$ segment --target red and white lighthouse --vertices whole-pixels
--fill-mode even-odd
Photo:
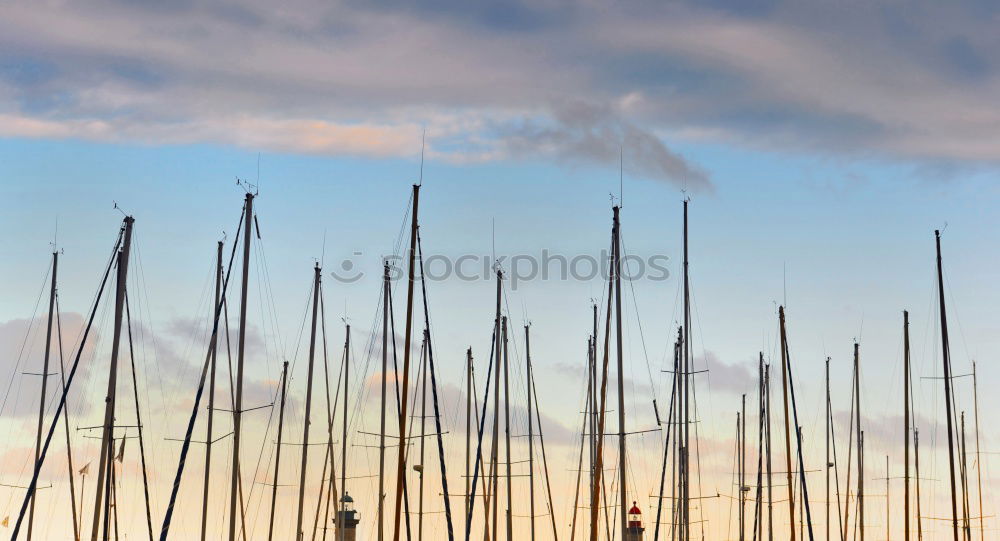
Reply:
[[[637,506],[635,501],[628,512],[628,522],[623,541],[642,541],[644,529],[642,525],[640,509]]]

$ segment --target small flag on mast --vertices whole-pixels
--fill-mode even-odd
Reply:
[[[85,466],[78,471],[78,474],[82,476],[85,475],[89,474],[89,469],[90,463],[88,462]]]

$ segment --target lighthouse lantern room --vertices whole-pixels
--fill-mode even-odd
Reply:
[[[642,541],[644,529],[642,525],[640,509],[637,507],[636,502],[634,502],[628,513],[628,525],[624,537],[624,541]]]

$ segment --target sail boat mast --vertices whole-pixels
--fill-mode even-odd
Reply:
[[[680,454],[679,476],[681,484],[680,491],[681,505],[680,530],[680,541],[690,541],[690,426],[690,381],[691,345],[689,269],[688,248],[688,199],[683,202],[683,342],[681,375],[682,397],[682,426],[679,450]]]
[[[492,519],[491,528],[486,535],[487,539],[497,541],[498,523],[499,478],[498,474],[499,446],[499,401],[502,360],[502,328],[504,319],[501,314],[502,284],[502,273],[498,266],[497,271],[497,291],[494,335],[495,339],[494,371],[495,373],[494,384],[493,424],[491,448],[491,480],[489,492],[492,503]]]
[[[779,347],[781,358],[784,418],[786,462],[786,476],[790,522],[790,541],[795,541],[796,537],[795,528],[795,505],[792,462],[790,429],[788,383],[788,363],[786,347],[786,333],[783,307],[779,307],[780,343]]]
[[[210,372],[209,381],[208,413],[206,433],[206,453],[204,473],[203,494],[200,540],[206,541],[211,465],[213,438],[213,430],[217,361],[218,333],[213,333],[211,344]],[[213,314],[217,311],[220,301],[223,276],[223,242],[218,240],[217,245],[215,288]]]
[[[233,445],[230,492],[230,509],[228,541],[235,541],[237,526],[237,508],[243,509],[237,497],[241,478],[240,460],[241,426],[246,335],[247,302],[250,261],[250,254],[253,220],[253,193],[247,192],[244,209],[244,237],[241,290],[241,298],[239,320],[236,385],[233,412]]]
[[[284,361],[283,366],[280,384],[280,400],[278,428],[274,470],[271,499],[270,516],[268,526],[268,541],[273,541],[273,536],[274,523],[280,466],[280,461],[284,420],[284,416],[286,401],[288,361]]]
[[[410,245],[409,254],[408,281],[404,346],[403,359],[403,370],[399,411],[399,448],[397,464],[397,481],[394,511],[394,520],[393,541],[400,541],[400,523],[402,502],[403,496],[402,492],[405,481],[407,431],[407,410],[412,331],[412,314],[415,279],[416,248],[418,223],[419,184],[414,184],[413,188]]]
[[[510,416],[509,405],[510,401],[509,388],[509,355],[508,332],[508,321],[506,315],[502,318],[504,390],[505,456],[506,461],[505,468],[505,478],[507,500],[506,513],[506,533],[507,541],[513,541],[512,520],[512,472],[510,428]]]
[[[625,411],[625,403],[623,383],[624,376],[621,310],[621,242],[620,207],[614,206],[613,211],[614,229],[613,260],[613,277],[615,289],[616,347],[617,366],[619,441],[619,500],[620,530],[624,536],[628,526],[627,467]]]
[[[830,541],[830,529],[831,525],[830,516],[830,470],[831,464],[830,460],[831,416],[830,387],[830,357],[827,357],[825,364],[825,425],[826,429],[825,452],[825,463],[824,467],[825,475],[825,517],[826,541]]]
[[[526,370],[527,409],[528,421],[528,447],[529,505],[530,537],[531,541],[535,541],[535,509],[534,464],[533,459],[534,441],[534,435],[532,391],[532,370],[530,352],[530,325],[524,325],[525,338]]]
[[[599,522],[600,500],[602,493],[603,471],[603,448],[607,401],[608,368],[609,358],[611,313],[612,299],[614,292],[613,281],[608,282],[608,300],[605,324],[605,338],[603,351],[600,393],[600,402],[598,408],[598,421],[596,433],[595,462],[593,470],[593,487],[591,504],[590,541],[597,541],[599,533]],[[606,523],[607,529],[611,528]]]
[[[740,466],[739,496],[740,504],[740,530],[739,535],[740,541],[745,541],[746,504],[748,488],[746,484],[746,427],[748,420],[746,414],[746,394],[743,394],[741,400],[741,414],[742,422],[739,436],[740,456],[739,460]]]
[[[341,490],[344,495],[338,503],[338,521],[336,532],[338,541],[344,541],[348,524],[348,516],[346,509],[347,492],[346,488],[347,434],[349,413],[348,408],[348,400],[350,357],[351,325],[346,323],[345,327],[344,364],[344,383],[341,389],[343,394],[342,429],[341,454]],[[405,440],[401,439],[400,455],[405,452]],[[331,471],[332,476],[336,475]]]
[[[855,415],[856,429],[858,434],[857,447],[857,495],[858,515],[856,521],[860,539],[864,541],[864,484],[863,437],[864,433],[861,429],[861,414],[860,375],[859,344],[855,341],[854,348],[854,357]]]
[[[117,388],[117,374],[122,322],[124,314],[124,305],[131,240],[134,218],[129,216],[125,218],[125,229],[122,247],[117,256],[117,286],[113,336],[108,388],[106,397],[100,457],[91,537],[91,541],[97,541],[101,522],[102,512],[106,514],[110,509],[106,506],[111,496],[104,497],[105,486],[110,479],[108,468],[113,465],[113,435],[115,403],[115,395]]]
[[[308,462],[309,436],[311,421],[311,410],[316,343],[319,301],[321,284],[321,270],[318,262],[314,267],[313,300],[309,355],[308,360],[305,409],[303,423],[303,436],[301,456],[300,476],[297,513],[296,526],[296,540],[300,541],[304,538],[303,525],[303,519],[305,488]]]
[[[947,434],[948,440],[950,489],[952,515],[953,541],[959,541],[959,535],[955,465],[955,451],[953,419],[953,406],[950,353],[944,290],[940,231],[935,229],[937,275],[938,281],[939,305],[942,345],[942,358],[945,393]]]
[[[47,322],[46,339],[43,362],[43,369],[40,376],[42,380],[39,402],[39,409],[35,447],[35,463],[39,460],[41,453],[42,436],[47,389],[47,383],[49,375],[49,369],[56,291],[58,263],[58,251],[54,250],[52,254],[52,267],[48,317]],[[33,529],[36,494],[31,494],[27,531],[27,540],[31,541]]]
[[[910,415],[910,355],[909,332],[909,318],[908,311],[903,311],[904,342],[904,413],[904,541],[910,541]]]
[[[390,279],[388,262],[386,261],[383,268],[383,296],[382,355],[380,405],[379,463],[379,486],[377,510],[377,541],[384,541],[384,507],[385,493],[384,489],[385,457],[386,415],[386,396],[388,360],[389,311]],[[399,450],[403,449],[401,440]]]
[[[978,394],[976,364],[973,360],[972,367],[973,389],[976,450],[976,461],[978,484],[979,514],[980,528],[980,535],[985,536],[984,519],[982,482],[981,465],[981,461],[979,423]]]

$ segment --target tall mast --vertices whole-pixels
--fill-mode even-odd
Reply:
[[[614,267],[616,335],[618,382],[619,460],[619,480],[620,530],[624,536],[627,529],[628,520],[627,475],[627,464],[625,418],[625,404],[623,384],[624,377],[621,308],[621,250],[620,243],[621,229],[619,217],[620,208],[616,206],[613,210],[614,214],[615,230],[613,251]]]
[[[502,360],[502,334],[503,316],[501,316],[502,282],[502,273],[497,267],[497,293],[494,337],[495,337],[494,351],[495,365],[494,392],[492,444],[491,449],[491,488],[488,492],[492,493],[492,530],[487,535],[487,539],[498,541],[498,508],[499,492],[498,485],[499,479],[498,475],[499,441],[499,401]]]
[[[397,464],[397,481],[394,511],[394,520],[393,541],[400,541],[400,524],[403,490],[405,475],[407,434],[406,430],[409,375],[409,365],[411,352],[413,299],[414,295],[415,279],[416,248],[418,225],[419,184],[413,185],[411,227],[409,257],[405,333],[403,359],[403,370],[399,420],[399,448]]]
[[[890,478],[889,471],[889,457],[890,456],[886,455],[886,502],[886,540],[889,541],[890,537],[890,504],[891,500],[890,495],[890,487],[889,482]]]
[[[418,379],[421,387],[420,435],[419,468],[417,471],[418,475],[418,520],[417,541],[423,541],[424,490],[425,442],[427,436],[426,431],[427,364],[427,355],[428,335],[425,329],[422,345],[421,354],[421,365]]]
[[[758,435],[757,458],[758,457],[754,512],[754,524],[752,532],[752,538],[756,541],[763,539],[763,519],[762,512],[763,490],[762,492],[763,482],[762,476],[763,468],[763,457],[764,453],[763,444],[763,427],[764,413],[763,390],[763,356],[761,351],[758,366]]]
[[[598,501],[596,462],[598,421],[597,360],[598,334],[598,303],[592,302],[592,332],[590,346],[589,371],[590,387],[589,410],[590,426],[588,438],[590,456],[589,469],[589,491],[591,504]]]
[[[331,396],[329,360],[327,342],[324,294],[320,291],[320,321],[319,326],[322,339],[322,351],[324,374],[324,382],[326,413],[327,441],[323,467],[321,474],[321,485],[313,529],[313,540],[315,539],[319,514],[319,508],[325,492],[324,515],[321,540],[325,541],[330,524],[329,513],[332,502],[336,514],[339,499],[336,480],[335,453],[333,433],[338,389]],[[325,475],[329,470],[329,478]],[[324,479],[328,480],[324,485]]]
[[[240,313],[239,318],[236,386],[235,393],[235,401],[233,409],[233,434],[230,497],[230,509],[228,541],[235,541],[237,526],[237,508],[243,509],[238,499],[238,490],[241,484],[240,479],[241,474],[240,460],[241,427],[246,330],[248,285],[250,262],[250,254],[253,220],[253,204],[254,194],[247,192],[245,203],[244,230]]]
[[[738,515],[737,519],[738,525],[738,534],[741,541],[742,541],[743,524],[742,507],[742,475],[741,448],[742,444],[741,437],[741,412],[737,410],[736,415],[735,446],[736,476],[738,493],[737,491]]]
[[[795,528],[795,503],[792,467],[789,409],[788,382],[788,363],[786,347],[786,338],[785,319],[783,305],[779,309],[780,342],[779,346],[781,357],[785,438],[786,464],[786,475],[790,521],[790,540],[795,541],[796,537]]]
[[[580,450],[578,462],[576,481],[572,511],[572,516],[570,526],[570,541],[575,541],[576,537],[577,523],[577,517],[579,508],[580,484],[582,478],[583,466],[583,458],[585,443],[587,441],[588,427],[590,416],[590,404],[592,391],[590,375],[590,367],[592,351],[592,338],[588,336],[587,345],[588,372],[586,377],[587,383],[583,414],[583,418],[580,435]]]
[[[690,412],[691,338],[690,289],[689,283],[688,206],[689,201],[685,199],[683,205],[683,332],[682,368],[681,372],[682,398],[682,420],[680,446],[680,471],[681,525],[681,541],[690,541]]]
[[[921,502],[920,491],[919,453],[919,430],[915,429],[914,432],[914,469],[916,484],[916,499],[917,537],[918,541],[923,541],[922,532]]]
[[[288,361],[284,361],[283,366],[280,384],[280,399],[277,441],[271,499],[270,514],[268,525],[268,541],[273,541],[273,536],[274,522],[280,466],[280,461],[282,442],[284,415],[286,400]]]
[[[746,484],[746,427],[748,420],[746,414],[746,394],[743,394],[741,399],[742,423],[740,435],[740,462],[741,466],[739,494],[740,496],[740,541],[745,541],[746,503],[746,496],[749,487]]]
[[[984,514],[982,498],[982,485],[981,464],[979,422],[978,393],[976,369],[976,363],[974,360],[972,364],[973,390],[975,423],[976,459],[978,486],[979,511],[980,531],[981,536],[985,536],[984,519]]]
[[[783,332],[782,347],[787,370],[785,375],[788,387],[793,420],[796,431],[796,444],[799,485],[801,489],[800,504],[800,536],[805,540],[807,533],[810,540],[814,539],[811,510],[803,449],[802,426],[799,422],[797,405],[788,344],[787,339],[787,333]],[[782,323],[784,323],[784,306],[778,308]],[[782,331],[786,330],[783,324]]]
[[[510,399],[509,390],[509,351],[508,338],[507,317],[503,316],[502,321],[504,384],[504,399],[505,447],[506,469],[505,467],[507,501],[506,512],[506,533],[507,541],[513,541],[512,522],[512,472],[510,429],[510,420],[509,403]]]
[[[963,530],[966,541],[971,541],[971,536],[969,514],[968,483],[967,466],[966,438],[965,423],[965,412],[962,410],[960,422],[960,474],[963,498]]]
[[[211,351],[208,407],[208,413],[206,435],[206,453],[204,473],[201,530],[200,537],[201,541],[205,541],[207,533],[207,523],[213,438],[213,426],[215,397],[218,337],[218,332],[212,334]],[[217,245],[216,278],[213,313],[217,312],[220,302],[223,275],[223,242],[218,240]]]
[[[113,435],[118,363],[128,268],[132,232],[134,218],[127,216],[124,220],[125,229],[122,247],[117,256],[117,285],[113,337],[108,387],[105,399],[105,406],[100,457],[91,536],[91,541],[97,541],[101,522],[102,512],[106,514],[110,508],[106,506],[111,497],[109,493],[106,501],[102,502],[107,482],[111,479],[108,469],[112,464],[114,452],[113,447]]]
[[[824,468],[825,474],[825,512],[826,534],[826,540],[830,541],[830,470],[831,464],[830,460],[831,416],[830,385],[830,357],[827,357],[825,364],[825,407],[826,411],[825,418],[826,435],[825,446],[825,464]]]
[[[472,399],[474,391],[472,382],[473,372],[473,365],[472,348],[468,347],[466,354],[467,367],[466,377],[467,381],[466,398],[466,442],[465,465],[465,514],[468,522],[471,500],[474,496],[471,493],[471,466],[470,462],[471,458],[472,405]]]
[[[528,454],[529,476],[529,507],[530,537],[531,541],[535,541],[535,509],[533,455],[534,426],[532,417],[533,413],[532,404],[532,370],[530,352],[530,338],[529,325],[524,326],[525,337],[526,369],[527,406],[528,418]]]
[[[773,527],[773,493],[772,470],[771,437],[771,403],[770,380],[770,364],[765,366],[764,379],[766,419],[765,430],[766,454],[767,488],[768,512],[768,540],[773,541],[774,536]]]
[[[350,349],[351,328],[350,324],[345,324],[345,330],[346,334],[345,338],[344,355],[344,383],[341,389],[343,393],[342,428],[341,455],[341,490],[346,497],[348,493],[346,487],[346,474],[347,434],[349,413],[348,409],[349,387]],[[346,524],[337,523],[336,533],[338,541],[344,541],[346,534]],[[345,498],[341,498],[338,504],[338,519],[346,519]],[[404,447],[401,447],[400,454],[404,454]],[[406,441],[401,438],[401,442]]]
[[[384,503],[385,495],[384,486],[386,419],[386,399],[388,350],[389,318],[390,275],[388,262],[386,261],[383,268],[383,300],[382,351],[381,385],[380,404],[379,468],[379,485],[377,511],[377,541],[384,541]],[[403,449],[401,440],[399,450]]]
[[[908,311],[903,310],[904,328],[904,408],[904,541],[910,541],[910,416],[910,355]]]
[[[313,386],[315,351],[317,330],[319,299],[321,284],[321,270],[317,262],[314,267],[313,299],[310,344],[307,374],[305,412],[303,422],[303,434],[297,514],[296,527],[296,539],[300,541],[304,538],[303,525],[303,518],[305,487],[307,473],[309,444],[308,440],[311,422],[311,407]]]
[[[598,414],[598,422],[596,431],[595,462],[593,470],[593,487],[591,504],[590,541],[597,541],[599,530],[600,499],[603,493],[602,489],[603,475],[603,447],[606,418],[608,371],[610,340],[610,333],[612,298],[614,294],[613,280],[608,282],[608,300],[605,324],[605,338],[602,359],[602,365],[600,393],[600,402],[597,408]],[[612,238],[614,238],[617,232],[613,226]],[[607,512],[605,508],[605,519],[608,523]],[[606,529],[610,531],[610,525],[606,524]]]
[[[52,270],[49,305],[49,310],[47,322],[46,340],[43,364],[43,369],[40,376],[42,380],[37,426],[35,452],[35,462],[37,463],[41,454],[42,436],[47,389],[47,382],[49,375],[49,367],[55,306],[58,263],[58,251],[54,250],[52,254]],[[27,539],[30,541],[32,537],[34,513],[36,500],[36,493],[32,493],[30,501],[29,514],[27,529]]]
[[[864,541],[864,500],[863,437],[864,433],[861,429],[861,414],[860,377],[859,344],[855,341],[854,348],[854,355],[855,413],[856,430],[858,434],[857,447],[857,502],[858,508],[857,529],[860,535],[861,541]]]
[[[935,229],[936,255],[942,347],[943,377],[944,381],[949,459],[949,469],[953,535],[953,541],[959,541],[959,534],[957,500],[957,492],[955,472],[955,460],[953,415],[950,349],[949,344],[944,290],[940,231]]]

